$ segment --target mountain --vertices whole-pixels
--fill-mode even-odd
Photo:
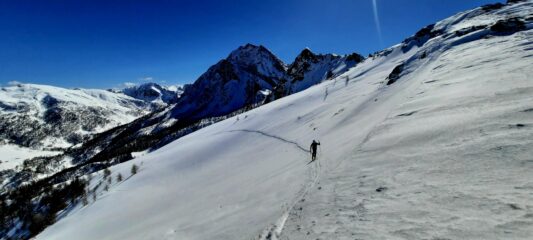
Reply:
[[[147,113],[147,103],[121,94],[116,94],[105,90],[83,89],[68,89],[43,85],[29,84],[17,84],[12,86],[8,86],[0,88],[0,138],[10,143],[29,148],[65,148],[80,143],[92,134],[105,131],[113,127],[127,123]]]
[[[89,188],[88,196],[73,194],[67,210],[53,220],[58,220],[38,235],[36,239],[387,239],[527,239],[533,234],[532,201],[531,162],[533,138],[532,105],[533,84],[531,80],[533,19],[533,1],[513,1],[507,4],[486,6],[463,12],[424,28],[403,42],[377,53],[338,76],[299,92],[218,122],[180,138],[152,152],[93,174],[89,177],[80,175],[77,182],[55,188],[56,192],[43,194],[43,199],[53,199],[64,192],[77,193],[79,189]],[[234,74],[235,63],[229,61],[214,69],[217,87],[239,83]],[[190,106],[189,111],[200,117],[215,104],[211,95],[204,103]],[[307,148],[313,138],[321,141],[317,162],[311,162]],[[278,68],[263,72],[271,74],[257,82],[268,88],[267,81],[283,71]],[[166,122],[172,118],[155,114],[150,119]],[[247,84],[250,70],[237,77]],[[252,94],[235,96],[245,104]],[[55,183],[56,178],[26,188]],[[48,211],[39,211],[41,219],[49,219]],[[16,216],[20,219],[29,214],[21,209]],[[42,200],[43,208],[54,205]],[[8,199],[22,196],[14,192]],[[125,178],[117,182],[118,173]],[[87,185],[80,184],[81,178]]]
[[[182,92],[182,87],[176,87],[171,89],[160,85],[155,83],[145,83],[143,84],[129,87],[119,91],[128,96],[154,104],[156,107],[160,107],[175,103],[176,103],[178,99]]]
[[[251,44],[247,44],[231,52],[229,56],[212,66],[192,84],[185,86],[183,95],[179,100],[173,112],[174,117],[179,119],[184,117],[200,119],[204,117],[217,116],[226,114],[241,108],[247,105],[256,103],[265,99],[267,94],[281,81],[287,78],[285,64],[267,49],[262,46],[256,46]]]
[[[182,92],[182,87],[164,87],[154,83],[146,83],[121,90],[69,89],[43,85],[29,84],[14,84],[2,88],[0,92],[0,156],[0,169],[4,170],[19,167],[23,161],[35,158],[59,155],[66,149],[85,142],[97,134],[130,122],[153,111],[158,111],[176,102]],[[65,162],[66,166],[71,164]]]
[[[298,92],[320,82],[325,79],[331,79],[338,76],[357,64],[364,61],[364,57],[356,53],[345,56],[341,56],[333,54],[316,54],[306,47],[296,58],[293,63],[288,66],[287,72],[290,77],[291,81],[287,83],[286,89],[287,87],[290,92]]]
[[[303,50],[293,63],[288,66],[284,63],[265,47],[260,45],[247,44],[231,52],[229,56],[212,66],[191,85],[186,85],[183,94],[172,111],[175,118],[179,119],[183,118],[198,119],[209,117],[221,116],[251,105],[275,99],[300,91],[329,78],[340,75],[365,59],[356,53],[345,56],[330,54],[322,55],[313,53],[308,49]]]

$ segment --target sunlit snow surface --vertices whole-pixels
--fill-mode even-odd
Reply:
[[[190,134],[156,151],[111,168],[113,177],[119,172],[128,177],[132,163],[140,166],[140,172],[120,183],[113,183],[109,191],[100,191],[97,200],[84,207],[79,206],[39,235],[37,239],[376,239],[530,239],[533,233],[533,89],[533,29],[506,36],[494,36],[468,42],[463,40],[475,36],[476,32],[460,37],[432,39],[422,47],[403,53],[397,45],[389,55],[366,60],[342,76]],[[405,74],[393,85],[385,86],[386,78],[395,66],[404,61],[408,63]],[[310,157],[306,150],[313,138],[321,141],[318,160],[309,164]],[[519,4],[522,14],[531,14],[531,6]],[[102,177],[97,175],[91,182],[94,187]],[[428,51],[426,59],[419,56],[423,51]]]
[[[18,166],[22,164],[24,160],[34,158],[32,157],[47,156],[52,156],[57,155],[63,152],[54,151],[38,150],[29,148],[21,147],[17,145],[11,144],[0,144],[0,170],[13,169]]]

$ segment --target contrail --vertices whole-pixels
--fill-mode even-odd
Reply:
[[[373,6],[374,20],[376,25],[376,29],[378,34],[379,41],[381,45],[382,48],[384,46],[383,42],[381,30],[379,19],[377,3],[377,0],[372,0]]]

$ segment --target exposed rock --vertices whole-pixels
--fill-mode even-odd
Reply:
[[[497,33],[506,34],[514,33],[515,32],[522,31],[526,29],[525,23],[521,20],[519,18],[513,17],[515,18],[510,18],[502,20],[497,21],[495,24],[490,27],[491,30]]]
[[[500,3],[495,3],[493,4],[487,4],[482,6],[481,8],[485,11],[489,11],[496,10],[500,9],[505,6],[504,4]]]
[[[401,77],[400,74],[402,73],[404,66],[403,62],[402,64],[396,66],[392,71],[387,78],[388,82],[385,84],[390,85],[394,83]]]
[[[420,29],[417,33],[416,31],[415,35],[406,39],[402,42],[403,46],[402,47],[402,51],[405,52],[409,51],[413,46],[421,46],[429,40],[443,34],[443,31],[439,29],[439,30],[434,29],[435,25],[436,24],[432,24]]]

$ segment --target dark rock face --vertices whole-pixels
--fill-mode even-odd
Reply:
[[[59,102],[57,99],[49,95],[46,95],[41,101],[44,106],[48,108],[51,108],[57,106]]]
[[[405,52],[409,51],[413,46],[421,46],[429,40],[443,34],[442,30],[434,30],[435,24],[431,24],[421,29],[413,36],[406,39],[402,42],[403,46],[402,47],[402,51]]]
[[[379,51],[373,53],[368,56],[370,58],[385,57],[389,55],[393,50],[391,48],[387,48],[389,49],[386,49]]]
[[[507,3],[505,4],[509,4],[508,5],[522,2],[526,2],[528,0],[507,0]]]
[[[357,63],[363,62],[366,59],[363,56],[357,53],[351,53],[353,54],[349,54],[346,58],[347,61],[353,61]]]
[[[414,37],[417,38],[422,38],[427,36],[432,37],[436,36],[437,34],[434,32],[433,31],[435,24],[431,24],[421,29],[417,32],[415,33]]]
[[[488,26],[482,25],[478,25],[480,26],[473,26],[466,28],[458,30],[454,32],[455,36],[459,37],[470,33],[473,32],[483,29],[484,29]]]
[[[390,85],[396,82],[401,76],[401,74],[404,68],[404,64],[403,63],[401,64],[396,66],[393,70],[389,75],[387,78],[388,82],[385,84]]]
[[[505,6],[504,4],[500,3],[497,3],[493,4],[488,4],[481,6],[482,10],[487,11],[497,10],[500,9]]]
[[[215,73],[215,75],[218,75],[224,82],[222,83],[226,83],[231,80],[239,80],[239,76],[236,74],[232,64],[227,59],[226,61],[225,59],[220,61],[214,69]],[[257,68],[247,68],[253,72],[257,72]]]
[[[308,71],[311,64],[316,63],[322,59],[323,59],[323,56],[316,55],[306,48],[297,56],[293,63],[289,65],[287,72],[292,78],[293,81],[300,81],[304,79],[304,74]]]
[[[490,27],[490,29],[494,32],[502,34],[508,34],[516,32],[525,30],[526,28],[525,23],[521,20],[518,18],[507,18],[509,19],[500,20]]]

